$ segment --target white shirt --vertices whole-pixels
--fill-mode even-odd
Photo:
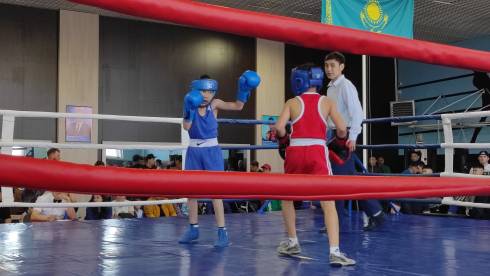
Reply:
[[[59,219],[63,219],[65,215],[66,211],[66,208],[34,208],[34,211],[39,212],[40,214],[48,216],[53,215],[57,217]],[[36,199],[36,203],[53,203],[54,201],[54,197],[52,193],[50,192],[45,192],[40,196]]]
[[[112,209],[113,217],[117,217],[120,213],[129,213],[133,215],[135,214],[133,206],[119,206],[115,207],[112,207]],[[122,202],[130,202],[127,200],[123,201]],[[112,201],[115,202],[120,202],[122,201]]]
[[[490,174],[490,164],[486,164],[485,166],[484,164],[484,174]]]
[[[350,127],[349,136],[349,140],[357,140],[357,136],[362,132],[363,110],[358,97],[357,89],[344,75],[340,75],[336,80],[332,80],[328,85],[327,96],[335,102],[338,110],[347,126]],[[336,129],[334,124],[329,118],[328,125],[330,129]]]

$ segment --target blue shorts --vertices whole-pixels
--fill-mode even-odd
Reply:
[[[224,171],[224,162],[220,146],[213,146],[211,147],[188,147],[185,160],[185,170],[197,170],[220,171]]]

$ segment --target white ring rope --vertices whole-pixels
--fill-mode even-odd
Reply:
[[[47,118],[72,118],[87,119],[110,120],[128,121],[139,122],[147,122],[164,123],[183,124],[183,118],[159,117],[154,117],[132,116],[115,115],[93,114],[71,113],[44,112],[32,111],[1,110],[0,110],[0,114],[5,115],[9,115],[15,117],[24,117]]]
[[[455,200],[451,197],[444,197],[442,200],[441,204],[447,205],[451,205],[456,206],[466,207],[483,208],[490,209],[490,204],[486,203],[483,203],[467,202]]]
[[[18,202],[4,203],[0,202],[0,207],[11,207],[34,208],[58,208],[81,207],[79,208],[88,207],[118,207],[135,206],[158,205],[165,204],[188,203],[186,198],[181,199],[162,200],[140,201],[129,201],[119,202],[115,201],[107,202],[89,202],[55,203],[34,203]]]
[[[188,147],[183,145],[178,144],[174,145],[168,145],[128,144],[95,144],[73,143],[59,143],[37,142],[17,142],[0,142],[0,147],[14,147],[12,146],[26,147],[54,148],[77,149],[122,149],[120,150],[129,149],[138,149],[161,150],[184,150]]]

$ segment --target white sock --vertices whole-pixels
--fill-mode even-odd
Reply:
[[[330,248],[330,254],[339,255],[340,255],[340,251],[339,246],[333,246],[331,247]]]
[[[381,214],[382,212],[383,211],[378,211],[377,213],[372,216],[375,217]]]
[[[369,222],[369,218],[365,212],[362,212],[363,225],[364,227],[368,226]]]
[[[289,242],[291,245],[295,245],[298,244],[298,238],[296,237],[294,238],[288,238]]]

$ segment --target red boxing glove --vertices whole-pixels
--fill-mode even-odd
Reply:
[[[338,156],[335,152],[330,149],[329,150],[329,160],[333,163],[337,165],[341,166],[345,164],[346,160],[343,159]]]
[[[340,138],[337,136],[330,142],[328,146],[329,150],[330,160],[334,163],[338,165],[343,165],[346,161],[350,159],[351,155],[350,149],[347,145],[348,139],[347,140],[348,135],[348,133],[344,138]]]

